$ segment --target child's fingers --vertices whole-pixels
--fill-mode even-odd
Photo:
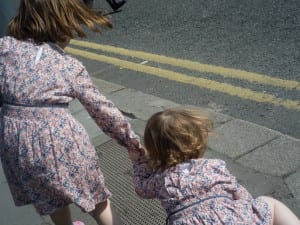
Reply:
[[[130,159],[134,161],[138,160],[138,159],[144,155],[145,155],[145,152],[142,150],[136,151],[138,150],[130,150],[128,151],[129,157]]]
[[[136,161],[140,158],[139,157],[138,155],[129,154],[129,159],[130,157],[131,161]]]

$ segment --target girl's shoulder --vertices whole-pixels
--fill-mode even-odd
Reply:
[[[0,54],[2,55],[10,51],[11,48],[14,47],[16,39],[12,38],[14,37],[7,36],[3,36],[5,37],[0,38]]]
[[[161,179],[163,179],[174,182],[178,180],[184,181],[187,183],[192,182],[197,180],[201,183],[206,183],[207,179],[211,179],[210,176],[214,177],[218,177],[222,176],[226,174],[227,177],[227,173],[226,164],[223,160],[217,159],[209,159],[202,158],[198,159],[192,159],[186,162],[178,164],[177,165],[167,169],[160,174],[158,174]]]
[[[55,65],[57,66],[60,66],[64,68],[64,70],[66,69],[70,72],[75,72],[75,74],[77,74],[86,69],[82,62],[77,59],[71,55],[65,52],[65,50],[60,47],[56,44],[51,42],[47,42],[40,45],[43,47],[46,54],[50,61],[59,62]]]
[[[193,167],[204,166],[221,165],[226,165],[225,161],[224,161],[220,159],[211,159],[203,158],[200,158],[196,159],[191,159],[187,161],[176,165],[168,169],[172,171],[176,170],[180,170]]]
[[[226,162],[220,159],[212,159],[204,158],[201,158],[197,159],[192,159],[191,158],[190,163],[196,166],[200,166],[201,164],[201,166],[210,167],[226,167]]]
[[[204,172],[202,171],[210,171],[213,173],[219,171],[225,171],[226,169],[226,162],[220,159],[210,159],[200,158],[198,159],[192,159],[184,163],[179,164],[174,167],[170,168],[165,172],[168,173],[172,173],[183,174],[181,173],[191,174],[195,173],[196,174],[200,174]]]

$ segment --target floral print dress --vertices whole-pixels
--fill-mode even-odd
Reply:
[[[2,164],[14,201],[17,206],[28,204],[34,204],[38,212],[43,215],[52,213],[57,209],[73,203],[81,207],[83,211],[92,211],[97,203],[104,201],[112,195],[105,186],[103,175],[99,166],[99,159],[84,127],[74,119],[68,109],[68,103],[76,97],[82,103],[92,117],[103,131],[129,150],[135,150],[141,148],[139,137],[132,131],[130,125],[113,103],[105,98],[94,86],[84,66],[53,43],[45,43],[38,45],[31,41],[20,41],[10,37],[0,38],[0,92],[4,102],[0,116],[0,153]]]
[[[230,174],[227,169],[224,161],[216,159],[194,159],[167,169],[161,172],[152,172],[147,167],[144,159],[140,159],[134,162],[134,183],[136,192],[143,198],[149,199],[154,198],[158,199],[168,214],[167,224],[178,225],[192,225],[196,224],[215,225],[267,225],[271,224],[271,212],[266,202],[259,198],[254,199],[245,188],[238,183],[235,177]]]

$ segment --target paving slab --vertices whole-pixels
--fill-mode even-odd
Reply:
[[[256,149],[250,153],[238,159],[238,162],[248,167],[264,173],[276,176],[280,176],[287,175],[293,173],[300,168],[300,141],[296,139],[292,138],[288,136],[283,135],[262,146]]]
[[[218,112],[213,109],[209,108],[198,107],[191,105],[184,105],[181,107],[188,108],[190,107],[195,108],[201,110],[207,111],[212,118],[214,122],[214,128],[218,127],[231,120],[234,119],[234,118],[228,115]]]
[[[14,204],[9,188],[7,183],[1,183],[0,186],[1,199],[0,204],[0,224],[3,225],[39,225],[43,223],[43,219],[37,214],[34,208],[30,205],[20,207],[16,207]]]
[[[229,121],[234,119],[233,117],[220,113],[214,112],[213,115],[214,119],[213,117],[214,121],[214,126],[215,128],[220,126],[226,123],[226,122],[230,122]]]
[[[97,125],[93,119],[89,116],[88,112],[85,109],[81,111],[73,114],[76,119],[84,126],[87,131],[90,138],[92,139],[96,138],[99,134],[102,134],[103,132]]]
[[[99,89],[100,93],[106,96],[107,94],[118,91],[124,89],[125,89],[125,87],[120,85],[108,82],[94,77],[92,77],[93,84]]]
[[[146,125],[146,121],[145,121],[138,119],[133,119],[135,120],[131,120],[130,122],[132,126],[132,127],[136,134],[137,134],[141,137],[143,136],[145,127]]]
[[[102,144],[106,143],[106,142],[111,140],[111,138],[104,133],[102,133],[97,136],[93,138],[92,139],[93,144],[94,146],[98,146]]]
[[[72,114],[74,114],[79,113],[79,112],[84,110],[84,108],[82,104],[76,99],[72,101],[71,101],[69,105],[69,109]]]
[[[231,174],[235,176],[240,184],[247,188],[248,191],[255,197],[264,195],[273,196],[279,196],[282,198],[287,197],[290,193],[289,189],[282,178],[277,176],[273,176],[265,174],[260,173],[253,169],[248,168],[225,155],[214,151],[208,148],[204,156],[207,158],[215,158],[225,160],[227,167]]]
[[[297,171],[286,178],[285,181],[289,188],[293,194],[295,198],[295,199],[300,200],[300,169],[298,170]]]
[[[227,155],[232,158],[236,158],[241,156],[249,152],[258,147],[263,145],[280,135],[280,133],[258,125],[237,119],[233,119],[216,128],[215,130],[215,134],[210,136],[208,143],[208,146],[212,149],[223,154]]]
[[[134,90],[130,89],[124,89],[119,91],[118,91],[108,95],[108,98],[112,100],[118,107],[121,111],[131,115],[136,118],[143,120],[147,120],[153,114],[166,108],[173,107],[177,107],[180,105],[173,102],[166,100],[150,95],[145,94],[139,91]]]

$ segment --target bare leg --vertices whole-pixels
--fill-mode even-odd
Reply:
[[[96,205],[95,209],[91,212],[90,213],[99,225],[121,225],[122,223],[118,215],[113,210],[111,207],[110,201],[109,200],[105,200],[107,201],[100,203]]]
[[[262,196],[260,198],[267,202],[271,209],[273,218],[273,225],[300,225],[300,221],[294,213],[285,205],[281,202],[275,199],[270,197]]]
[[[70,215],[70,210],[68,206],[65,207],[57,210],[52,214],[50,216],[52,220],[55,225],[72,225],[71,214]]]

